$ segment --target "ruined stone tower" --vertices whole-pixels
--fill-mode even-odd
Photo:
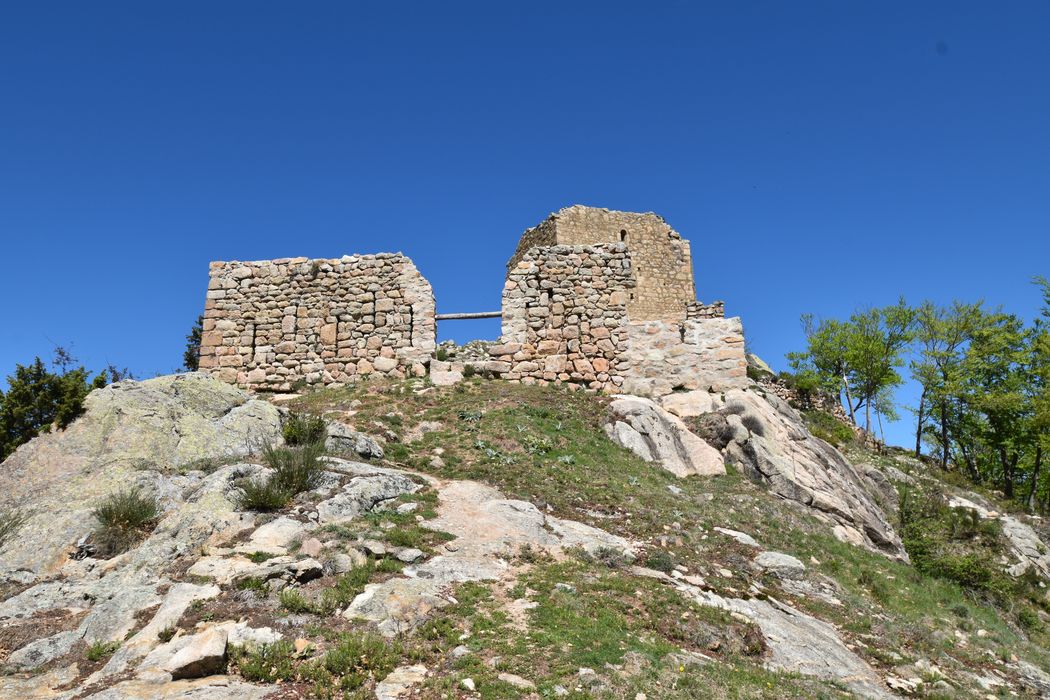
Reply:
[[[685,240],[659,216],[653,213],[637,213],[574,205],[552,214],[540,224],[525,231],[508,265],[508,270],[512,270],[531,248],[561,245],[573,246],[624,243],[631,254],[635,285],[628,293],[627,314],[631,321],[664,320],[682,320],[686,318],[687,305],[696,301],[689,241]]]

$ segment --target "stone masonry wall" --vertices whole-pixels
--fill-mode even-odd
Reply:
[[[502,342],[488,349],[493,360],[478,368],[500,374],[504,379],[530,383],[567,382],[601,390],[621,386],[627,366],[622,359],[627,341],[625,327],[629,294],[634,285],[630,255],[623,243],[591,246],[556,246],[530,249],[510,271],[503,292]]]
[[[705,389],[719,391],[747,385],[747,365],[742,324],[739,317],[688,320],[680,323],[656,321],[627,323],[628,345],[623,357],[626,368],[623,392],[644,395],[665,395],[676,389]]]
[[[296,258],[251,262],[211,262],[201,347],[200,368],[230,382],[255,390],[288,391],[298,383],[331,385],[352,380],[355,376],[377,374],[395,377],[425,374],[425,364],[434,350],[436,334],[435,305],[432,289],[408,257],[398,254],[378,254],[314,260]]]
[[[686,305],[686,320],[718,318],[723,318],[725,314],[724,301],[716,301],[709,304],[705,304],[696,300]]]
[[[625,243],[630,251],[636,285],[628,295],[627,312],[631,321],[654,320],[683,320],[686,316],[686,304],[695,301],[690,245],[657,214],[625,212],[576,205],[562,209],[537,226],[525,232],[507,269],[512,269],[534,246],[565,245],[591,245]]]

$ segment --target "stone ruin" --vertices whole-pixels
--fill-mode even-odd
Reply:
[[[485,375],[528,384],[563,383],[601,391],[661,395],[677,390],[702,388],[721,391],[746,382],[746,361],[741,319],[724,317],[724,303],[702,304],[695,297],[690,244],[657,215],[572,206],[553,214],[539,225],[525,231],[509,264],[502,297],[502,332],[500,340],[488,347],[489,359],[466,363]],[[200,370],[252,390],[286,392],[308,385],[339,385],[370,376],[430,376],[437,384],[460,380],[466,364],[435,359],[436,308],[432,287],[404,254],[379,254],[317,260],[290,258],[268,261],[211,263],[201,346]]]

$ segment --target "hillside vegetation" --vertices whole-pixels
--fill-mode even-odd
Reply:
[[[7,675],[0,677],[0,695],[16,697],[51,689],[68,697],[219,697],[704,698],[969,697],[1035,697],[1050,691],[1046,586],[1037,567],[1008,573],[1017,562],[996,495],[943,480],[941,471],[900,452],[872,452],[813,413],[806,419],[842,447],[901,536],[911,562],[836,538],[825,514],[773,494],[730,460],[726,475],[679,477],[608,439],[609,398],[563,389],[475,379],[444,389],[413,379],[310,392],[274,407],[198,374],[114,385],[89,396],[84,415],[63,432],[45,435],[20,448],[0,469],[4,515],[12,524],[0,554],[0,641]],[[94,533],[104,525],[94,513],[104,513],[112,527],[125,512],[135,523],[119,546],[104,550]],[[951,498],[969,498],[982,512],[951,506]]]

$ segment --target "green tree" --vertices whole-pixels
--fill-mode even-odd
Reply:
[[[846,362],[857,396],[857,408],[865,408],[865,430],[872,432],[871,411],[889,403],[886,394],[904,382],[896,368],[903,366],[903,352],[911,340],[915,314],[902,297],[895,305],[858,312],[851,317],[848,326]]]
[[[834,319],[815,322],[813,314],[804,314],[801,318],[803,329],[807,339],[807,351],[787,354],[789,362],[797,376],[805,378],[808,386],[816,385],[834,395],[839,395],[846,405],[851,421],[856,425],[854,403],[849,379],[850,367],[848,360],[852,331],[849,324]]]
[[[966,347],[975,331],[984,319],[983,303],[967,304],[956,301],[949,307],[940,307],[927,300],[915,310],[915,338],[917,346],[916,358],[911,364],[912,376],[922,387],[917,414],[915,456],[920,456],[922,438],[928,427],[939,430],[937,440],[940,447],[942,468],[947,469],[950,450],[952,402],[959,393],[962,376],[962,363]]]
[[[1033,433],[1031,396],[1029,391],[1030,375],[1030,332],[1016,315],[996,312],[975,331],[963,363],[965,382],[963,400],[966,407],[977,412],[982,420],[976,436],[960,436],[961,439],[977,439],[984,443],[993,459],[983,465],[987,474],[1000,480],[1006,498],[1013,498],[1018,475],[1017,468],[1025,449],[1031,445]]]
[[[1043,304],[1040,318],[1036,320],[1031,334],[1030,357],[1030,385],[1029,389],[1032,407],[1032,416],[1031,425],[1034,450],[1028,495],[1025,500],[1027,508],[1031,511],[1035,511],[1044,455],[1050,452],[1050,281],[1043,277],[1036,277],[1034,283],[1039,286],[1043,297]]]
[[[87,369],[81,366],[74,367],[75,361],[64,348],[56,348],[53,364],[57,371],[53,371],[38,357],[29,365],[17,365],[14,374],[7,377],[8,391],[0,391],[0,459],[4,459],[19,446],[53,426],[63,429],[83,412],[83,400],[92,389],[105,386],[108,377],[104,371],[91,380]]]
[[[184,366],[187,371],[195,371],[199,368],[200,351],[203,329],[203,316],[199,316],[186,337],[186,346],[183,357]]]

